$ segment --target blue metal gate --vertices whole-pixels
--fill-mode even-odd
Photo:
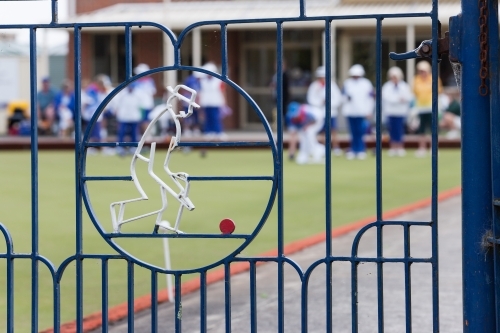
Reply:
[[[171,318],[175,332],[182,332],[182,276],[195,273],[200,282],[199,332],[207,332],[207,273],[214,267],[224,267],[224,332],[239,331],[231,325],[231,265],[242,262],[249,264],[249,288],[250,332],[257,332],[257,315],[256,268],[260,263],[275,262],[277,269],[278,296],[276,312],[278,332],[285,332],[285,266],[292,266],[301,282],[300,314],[301,332],[308,332],[309,279],[318,266],[325,266],[326,314],[326,332],[336,331],[332,315],[333,263],[348,262],[351,270],[351,332],[358,332],[358,268],[360,264],[375,263],[377,279],[377,326],[370,331],[383,332],[390,329],[384,324],[384,263],[401,263],[404,267],[405,303],[405,332],[412,332],[411,267],[412,263],[426,263],[432,266],[432,300],[428,305],[432,310],[432,332],[440,332],[438,269],[438,186],[438,149],[437,80],[441,43],[438,18],[438,1],[433,0],[431,12],[391,14],[358,14],[337,16],[334,12],[312,18],[306,15],[306,0],[293,2],[299,9],[299,16],[244,20],[206,21],[190,25],[178,37],[166,27],[151,22],[95,23],[58,23],[57,0],[52,0],[52,22],[48,24],[18,25],[1,25],[0,29],[24,29],[30,33],[31,148],[31,227],[32,247],[29,253],[15,253],[12,237],[4,224],[0,228],[5,240],[6,251],[0,254],[0,260],[5,263],[7,313],[3,315],[8,333],[17,332],[14,323],[14,264],[22,260],[31,262],[31,332],[38,332],[40,264],[49,270],[52,280],[54,332],[62,332],[60,283],[68,266],[76,268],[76,332],[84,332],[84,260],[95,261],[102,273],[101,314],[103,333],[108,331],[109,262],[126,261],[127,269],[128,332],[134,332],[134,280],[136,267],[149,269],[151,297],[151,332],[158,332],[158,304],[158,279],[165,274],[173,275],[175,294],[175,318]],[[120,233],[106,231],[93,210],[88,191],[88,183],[106,181],[110,184],[122,181],[132,181],[134,177],[126,175],[95,175],[87,173],[88,149],[94,147],[137,147],[139,143],[93,142],[89,139],[92,125],[84,133],[78,120],[75,125],[75,231],[76,247],[74,255],[68,258],[57,268],[39,250],[38,143],[36,29],[72,29],[74,36],[74,69],[76,101],[76,119],[81,119],[81,67],[82,61],[81,30],[97,27],[113,27],[125,32],[125,80],[104,100],[90,122],[95,123],[107,104],[123,89],[141,77],[170,70],[189,70],[211,75],[235,89],[250,105],[263,124],[268,139],[261,142],[178,142],[179,147],[267,147],[272,153],[272,174],[262,176],[190,176],[187,181],[263,181],[272,183],[267,205],[255,229],[247,234],[223,234],[157,233]],[[333,255],[334,239],[326,237],[324,255],[309,267],[302,268],[285,255],[284,229],[283,140],[284,127],[282,95],[283,81],[277,79],[277,135],[275,140],[271,127],[256,102],[229,77],[227,38],[228,26],[268,22],[276,27],[277,39],[276,47],[277,78],[283,77],[283,28],[289,22],[320,21],[325,31],[325,59],[332,59],[332,22],[354,19],[375,21],[376,29],[376,193],[376,220],[361,229],[355,239],[350,257]],[[498,239],[498,198],[500,194],[497,171],[500,166],[498,103],[498,89],[492,89],[491,98],[485,95],[484,86],[498,87],[498,10],[496,1],[489,2],[489,80],[482,81],[478,68],[481,63],[478,37],[480,32],[478,3],[462,1],[463,14],[452,19],[450,27],[450,53],[461,65],[463,104],[463,166],[464,332],[500,332],[498,324],[499,309],[495,307],[500,274],[496,274],[498,249],[489,252],[489,244]],[[382,30],[384,19],[405,18],[428,17],[432,23],[432,36],[426,44],[426,54],[432,61],[433,90],[432,173],[432,207],[430,221],[385,221],[383,217],[382,196],[382,138],[381,134]],[[118,241],[125,238],[170,239],[240,239],[243,243],[228,256],[207,266],[188,270],[166,270],[136,258],[121,248]],[[169,37],[174,50],[174,65],[155,68],[138,75],[132,76],[132,29],[137,27],[156,27]],[[185,65],[180,56],[180,49],[188,33],[196,28],[210,25],[220,27],[221,74]],[[255,239],[274,206],[277,211],[277,252],[274,256],[250,257],[239,254]],[[324,172],[324,230],[327,236],[332,233],[332,170],[330,122],[326,121],[326,156]],[[90,254],[84,252],[82,222],[84,214],[88,214],[101,236],[118,254]],[[383,257],[383,229],[386,225],[403,227],[404,255],[399,258]],[[430,257],[413,257],[410,253],[410,229],[415,226],[431,228]],[[376,232],[376,256],[367,258],[358,255],[358,247],[362,237],[369,229]],[[326,120],[331,118],[331,62],[326,60]],[[405,59],[422,55],[411,53],[398,58]],[[493,207],[490,203],[491,198],[495,198]],[[491,234],[491,221],[495,222]]]

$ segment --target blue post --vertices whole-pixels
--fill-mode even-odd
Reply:
[[[499,58],[498,56],[500,48],[498,26],[490,24],[489,35],[490,43],[489,47],[490,59],[490,85],[492,88],[492,93],[490,101],[491,117],[491,125],[492,131],[491,135],[492,149],[492,187],[494,203],[493,226],[493,231],[492,240],[500,239],[500,208],[499,204],[500,192],[500,152],[498,148],[500,141],[500,97],[498,88],[499,86]],[[496,241],[493,256],[495,276],[497,332],[500,332],[500,323],[498,319],[500,316],[500,247]],[[489,14],[489,22],[499,22],[498,7],[497,0],[491,4]]]
[[[491,164],[490,95],[481,96],[479,89],[481,82],[479,72],[481,67],[479,38],[480,32],[480,11],[477,1],[462,0],[462,27],[468,27],[462,30],[462,35],[460,61],[462,65],[462,179],[463,194],[462,199],[463,283],[464,333],[495,332],[496,328],[493,258],[491,248],[485,245],[485,236],[492,226],[492,189]],[[497,22],[489,22],[491,30],[497,28]],[[496,8],[491,1],[486,1],[491,8]]]

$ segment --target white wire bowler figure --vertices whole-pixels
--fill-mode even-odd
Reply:
[[[176,233],[184,233],[179,229],[179,225],[184,208],[190,211],[194,210],[194,205],[188,196],[190,186],[187,173],[183,172],[172,172],[169,168],[168,164],[170,160],[171,153],[179,144],[181,137],[181,127],[179,119],[189,117],[193,112],[193,108],[199,108],[199,105],[195,103],[196,95],[196,91],[184,85],[177,85],[173,90],[169,85],[167,88],[172,95],[168,98],[165,110],[158,114],[150,123],[143,135],[137,147],[133,156],[130,168],[132,179],[137,189],[141,196],[138,198],[115,202],[110,205],[111,214],[114,232],[119,233],[122,225],[148,216],[157,215],[155,224],[154,233],[157,233],[159,228],[172,231]],[[178,193],[169,186],[159,177],[153,171],[156,142],[152,142],[149,154],[149,158],[141,154],[145,139],[153,128],[160,117],[167,111],[175,123],[176,133],[171,139],[169,147],[163,167],[166,172],[177,186]],[[161,209],[131,218],[124,219],[125,208],[126,204],[149,199],[139,182],[136,172],[136,163],[139,159],[148,163],[148,173],[160,186],[162,204]],[[170,223],[162,219],[163,215],[167,208],[167,193],[170,193],[180,204],[174,227],[171,227]],[[188,104],[188,112],[180,111],[176,114],[173,109],[172,102],[175,98],[184,101]],[[180,88],[191,92],[191,97],[188,98],[179,93]],[[118,206],[118,215],[117,213],[116,206]]]

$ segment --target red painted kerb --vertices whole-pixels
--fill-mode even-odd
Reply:
[[[326,233],[319,234],[286,244],[284,248],[284,254],[289,255],[326,240]],[[427,198],[416,202],[393,209],[383,214],[383,219],[387,220],[406,213],[429,206],[431,203],[431,198]],[[333,229],[331,233],[331,237],[338,237],[360,228],[376,220],[376,217],[368,217],[353,223]],[[112,323],[127,317],[128,313],[128,304],[124,303],[108,309],[108,322]],[[86,332],[99,328],[102,324],[102,312],[97,312],[86,316],[83,320],[83,331]],[[151,295],[145,295],[135,299],[134,304],[134,310],[136,313],[151,308]],[[194,279],[181,284],[181,294],[184,295],[200,289],[200,283],[199,279]],[[211,284],[223,280],[225,275],[224,268],[220,268],[208,273],[206,277],[207,284]],[[438,196],[438,201],[442,201],[457,195],[461,194],[461,187],[457,187],[441,192]],[[230,270],[231,275],[237,274],[249,270],[249,264],[243,262],[231,263]],[[60,333],[76,333],[76,321],[72,321],[61,325]],[[158,302],[161,303],[168,300],[168,294],[166,290],[163,290],[158,293]],[[276,257],[278,253],[276,249],[257,255],[261,257]],[[40,333],[50,333],[55,331],[51,328]]]

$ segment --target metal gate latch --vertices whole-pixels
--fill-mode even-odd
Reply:
[[[432,40],[424,40],[415,50],[404,53],[399,54],[391,51],[389,55],[391,59],[396,61],[405,60],[416,58],[424,58],[422,57],[431,58],[432,56]],[[449,53],[450,46],[449,31],[445,32],[444,38],[441,38],[441,25],[439,22],[438,55],[438,59],[441,60],[441,55]]]
[[[441,38],[441,24],[438,22],[438,38],[437,42],[438,52],[438,62],[440,61],[443,54],[447,54],[453,70],[458,87],[461,87],[461,65],[460,61],[461,57],[461,44],[462,22],[462,17],[460,13],[458,15],[450,17],[449,22],[449,31],[445,32],[444,38]],[[426,40],[421,43],[419,47],[412,51],[400,54],[392,52],[389,55],[392,60],[405,60],[415,58],[424,58],[422,57],[431,58],[432,56],[432,40]],[[480,87],[480,92],[482,91]]]

